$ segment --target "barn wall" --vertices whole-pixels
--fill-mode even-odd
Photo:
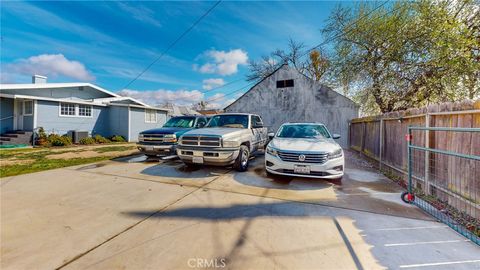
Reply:
[[[267,78],[225,109],[226,112],[241,112],[258,114],[263,118],[265,125],[269,126],[269,131],[276,131],[280,125],[286,122],[320,122],[326,125],[331,133],[337,133],[342,136],[338,141],[342,147],[348,147],[348,124],[349,120],[358,117],[358,108],[351,100],[324,86],[309,79],[296,71],[295,69],[285,66]],[[276,88],[276,80],[294,79],[294,87],[284,88]]]

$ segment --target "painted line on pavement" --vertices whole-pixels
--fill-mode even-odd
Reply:
[[[401,265],[398,267],[403,268],[409,268],[422,267],[437,266],[446,265],[459,264],[476,263],[480,263],[480,260],[467,260],[465,261],[455,261],[447,262],[431,263],[419,264],[405,265]]]
[[[471,240],[466,239],[468,240],[453,240],[435,241],[418,242],[404,243],[387,244],[383,245],[386,247],[403,246],[405,246],[421,245],[428,244],[439,244],[448,243],[467,242]]]
[[[448,228],[448,226],[444,225],[446,226],[429,226],[411,227],[404,227],[390,228],[374,229],[374,231],[390,231],[405,230],[409,230],[426,229],[431,229],[444,228]]]

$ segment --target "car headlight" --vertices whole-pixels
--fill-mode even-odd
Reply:
[[[269,146],[267,146],[266,151],[268,154],[275,156],[277,156],[278,153],[277,150],[276,150],[273,148]]]
[[[176,142],[177,140],[176,135],[174,134],[168,134],[164,135],[164,141],[167,142]]]
[[[238,147],[240,146],[240,142],[236,141],[223,141],[222,144],[223,147],[229,148],[233,148]]]
[[[338,149],[334,151],[329,153],[328,156],[329,159],[333,159],[338,158],[343,156],[343,152],[341,148]]]

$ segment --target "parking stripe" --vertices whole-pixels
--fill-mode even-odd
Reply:
[[[375,229],[375,231],[391,231],[404,230],[408,230],[425,229],[432,229],[443,228],[447,228],[448,226],[444,225],[446,226],[432,226],[414,227],[405,227],[395,228],[391,228]]]
[[[467,260],[465,261],[453,261],[449,262],[431,263],[419,264],[405,265],[401,265],[398,267],[403,268],[407,268],[424,267],[435,266],[448,265],[457,264],[476,263],[480,263],[480,260]]]
[[[431,244],[437,244],[450,243],[463,242],[467,242],[471,240],[446,240],[442,241],[437,241],[419,242],[403,243],[387,244],[383,245],[386,247],[401,246],[410,246],[414,245]]]

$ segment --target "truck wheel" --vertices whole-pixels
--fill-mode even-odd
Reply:
[[[235,162],[233,167],[238,171],[241,172],[247,171],[248,167],[250,152],[247,146],[243,145],[240,146],[239,154]]]

